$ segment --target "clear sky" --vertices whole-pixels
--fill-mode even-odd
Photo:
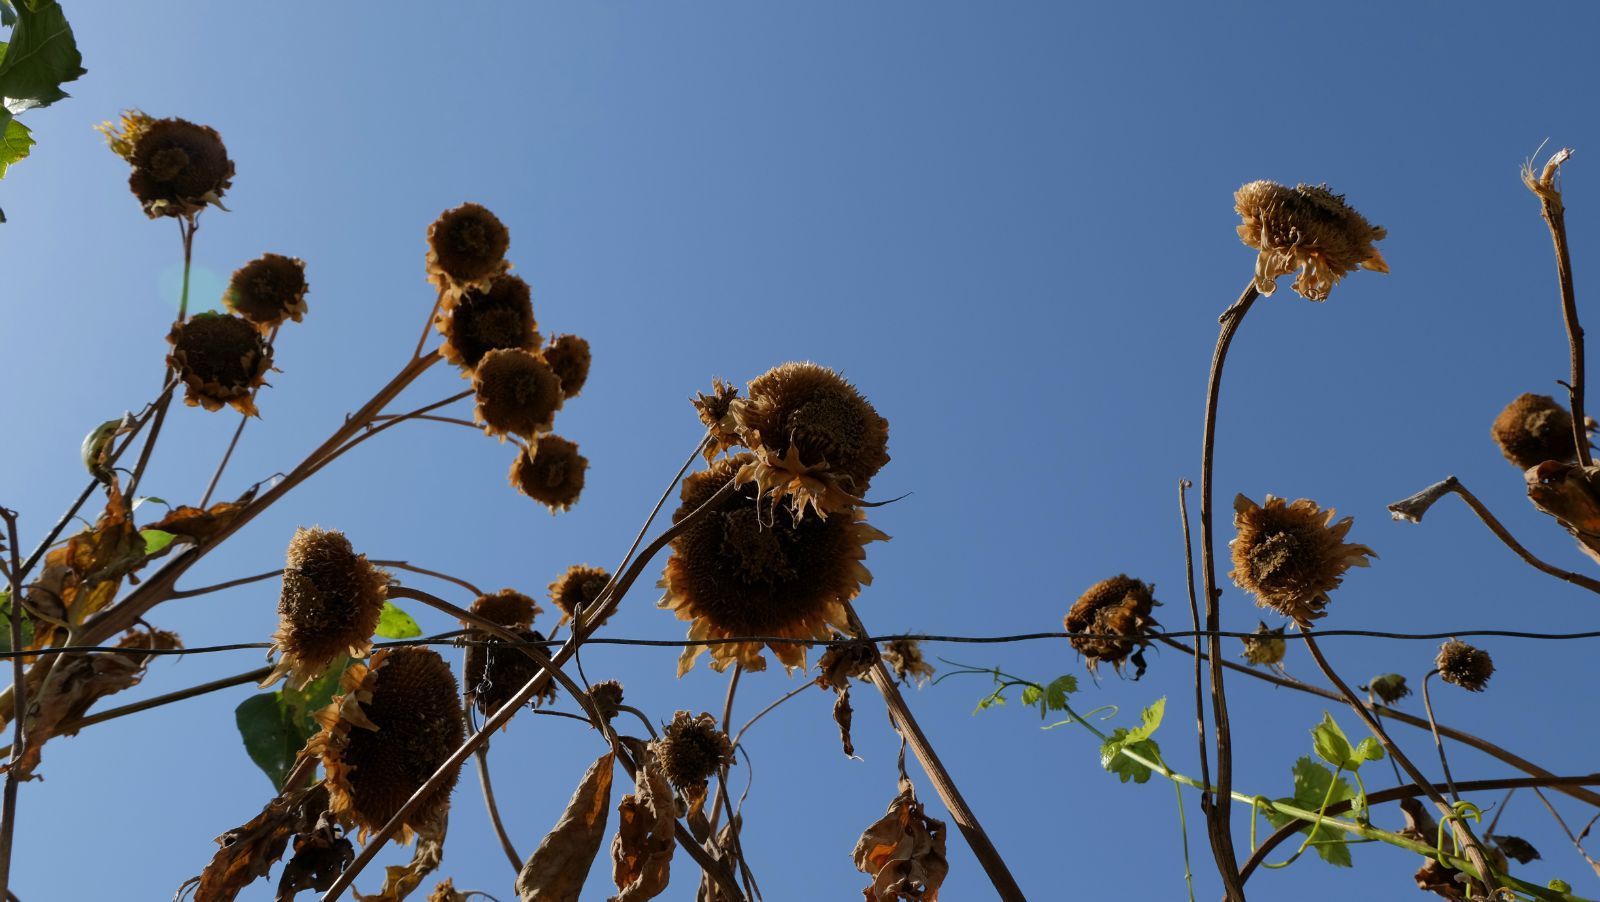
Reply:
[[[1382,555],[1337,592],[1326,627],[1593,629],[1595,598],[1522,566],[1453,499],[1420,527],[1390,522],[1383,505],[1456,473],[1535,551],[1561,566],[1594,571],[1552,521],[1534,511],[1487,433],[1494,414],[1521,391],[1554,392],[1567,367],[1548,234],[1516,170],[1545,140],[1578,148],[1565,183],[1580,302],[1600,271],[1600,123],[1593,114],[1600,15],[1591,5],[1178,3],[443,4],[67,3],[88,71],[66,102],[27,115],[39,146],[0,186],[0,328],[6,425],[0,503],[20,510],[29,547],[82,485],[78,441],[94,424],[145,403],[157,390],[180,258],[175,226],[146,220],[92,125],[132,106],[215,125],[238,165],[227,213],[206,212],[196,245],[196,299],[214,304],[229,271],[267,250],[307,260],[310,315],[279,339],[277,373],[220,490],[225,497],[296,462],[403,362],[433,299],[423,273],[424,229],[444,208],[475,199],[503,217],[544,329],[584,334],[595,348],[589,387],[557,419],[592,462],[582,503],[556,518],[506,487],[509,446],[436,422],[403,426],[330,467],[213,554],[183,582],[197,586],[277,567],[295,525],[339,527],[364,551],[535,593],[572,562],[611,566],[701,430],[686,399],[721,375],[741,382],[786,359],[812,359],[843,370],[891,421],[891,461],[873,490],[910,497],[871,516],[894,540],[869,551],[875,582],[858,604],[870,628],[975,635],[1051,630],[1088,584],[1121,571],[1155,583],[1164,625],[1187,625],[1177,481],[1198,476],[1204,378],[1220,312],[1246,283],[1254,255],[1235,238],[1231,192],[1250,179],[1327,183],[1391,235],[1381,246],[1394,274],[1357,273],[1318,306],[1282,289],[1249,316],[1227,371],[1216,469],[1220,508],[1237,492],[1310,497],[1357,517],[1352,537]],[[166,898],[213,853],[212,837],[254,816],[271,790],[237,742],[232,711],[251,691],[239,688],[93,728],[47,747],[41,781],[24,786],[14,887],[22,899]],[[1031,898],[1182,899],[1181,839],[1169,785],[1123,785],[1099,769],[1095,742],[1076,728],[1047,731],[1020,707],[971,716],[984,682],[968,676],[910,694],[913,707]],[[895,742],[869,689],[855,694],[857,762],[841,756],[826,694],[808,692],[753,730],[745,847],[768,899],[851,898],[866,883],[847,858],[855,837],[893,798]],[[1499,669],[1486,693],[1436,692],[1438,715],[1568,774],[1597,769],[1593,644],[1488,640]],[[1159,736],[1175,769],[1196,771],[1188,661],[1156,651],[1143,681],[1091,680],[1064,641],[998,646],[931,646],[928,653],[1039,678],[1078,674],[1081,707],[1122,706],[1115,725],[1166,695],[1170,720]],[[524,715],[492,744],[499,798],[524,854],[547,831],[600,742],[580,724]],[[1311,697],[1232,679],[1239,789],[1282,796],[1325,708],[1357,736],[1355,717]],[[1311,858],[1252,879],[1253,898],[1412,898],[1413,856],[1369,844],[1345,872]],[[703,667],[674,680],[675,650],[595,648],[583,655],[589,678],[614,677],[654,717],[719,708],[726,681]],[[193,645],[266,640],[275,625],[275,583],[165,604],[152,618]],[[147,488],[172,502],[196,502],[236,419],[175,408]],[[510,878],[469,769],[458,792],[441,876],[511,899]],[[1600,888],[1536,800],[1518,794],[1499,826],[1540,846],[1530,879],[1564,876],[1587,896]],[[1436,643],[1327,639],[1328,654],[1352,681],[1395,670],[1420,681]],[[257,652],[162,659],[125,701],[260,666]],[[607,630],[635,638],[683,635],[643,580]],[[947,899],[990,898],[992,890],[952,829]],[[772,669],[743,681],[735,721],[798,684]],[[1200,899],[1219,894],[1193,795],[1188,818]],[[406,396],[420,405],[462,387],[442,366]],[[1228,585],[1224,625],[1252,629],[1262,613]],[[1509,775],[1496,761],[1460,750],[1456,777]],[[1394,731],[1430,775],[1437,767],[1425,733]],[[692,899],[691,869],[680,855],[669,899]],[[1290,650],[1289,672],[1321,682],[1304,651]],[[927,779],[912,771],[922,796],[943,816]],[[427,630],[450,628],[445,618],[415,610]],[[587,898],[610,888],[602,862]],[[1385,764],[1368,786],[1393,785]]]

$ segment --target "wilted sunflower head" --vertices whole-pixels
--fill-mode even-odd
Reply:
[[[130,178],[130,188],[150,218],[188,216],[201,211],[208,203],[220,205],[220,199],[229,187],[235,171],[219,133],[212,128],[177,118],[153,120],[135,112],[124,116],[124,131],[115,138],[108,133],[114,151],[121,145],[130,148],[126,156],[133,168]]]
[[[264,384],[264,376],[272,364],[272,350],[256,327],[242,317],[218,312],[202,312],[173,326],[167,338],[172,348],[166,360],[185,383],[185,404],[215,411],[229,404],[246,416],[258,414],[253,398],[255,391]]]
[[[514,648],[507,648],[503,640],[484,631],[475,629],[468,632],[467,637],[472,643],[467,646],[464,665],[464,677],[467,701],[488,717],[511,700],[520,689],[538,674],[542,667],[531,657]],[[557,686],[552,682],[529,702],[534,707],[555,699]],[[536,630],[514,629],[523,642],[543,642],[546,638]]]
[[[1153,586],[1120,574],[1094,584],[1082,594],[1064,618],[1065,631],[1114,635],[1103,637],[1075,637],[1069,640],[1073,648],[1083,655],[1091,672],[1096,672],[1100,663],[1111,663],[1120,674],[1124,662],[1131,658],[1136,668],[1135,679],[1142,675],[1145,667],[1142,651],[1149,641],[1139,637],[1157,623],[1151,615],[1153,607],[1160,603],[1153,598]]]
[[[843,635],[835,634],[836,641],[828,645],[819,658],[817,666],[819,673],[816,682],[821,686],[838,690],[846,690],[850,678],[865,679],[879,658],[879,653],[871,643],[847,639]]]
[[[609,721],[616,717],[624,700],[623,686],[620,682],[613,680],[605,680],[593,684],[590,689],[590,697],[600,715],[604,720]]]
[[[866,543],[889,538],[868,524],[859,509],[803,518],[773,516],[753,483],[743,484],[674,539],[661,584],[666,591],[660,605],[689,623],[689,640],[746,636],[767,636],[825,640],[849,624],[844,607],[872,578],[863,564]],[[674,522],[679,522],[705,503],[754,458],[748,453],[715,461],[708,469],[684,479]],[[709,650],[715,671],[737,662],[750,671],[766,668],[759,641],[688,646],[679,659],[679,676],[691,668],[698,655]],[[769,646],[787,668],[805,667],[805,646],[786,643]]]
[[[345,825],[359,826],[361,839],[384,825],[464,741],[464,724],[456,680],[444,658],[430,648],[410,647],[375,652],[369,664],[352,663],[341,679],[342,694],[315,716],[323,730],[308,743],[308,749],[321,758],[332,811]],[[453,773],[407,816],[401,837],[407,842],[412,832],[437,828],[446,813],[457,774]]]
[[[1411,690],[1406,684],[1406,679],[1403,675],[1396,673],[1388,673],[1372,678],[1363,689],[1369,692],[1382,703],[1386,705],[1391,705],[1411,694]]]
[[[577,444],[552,434],[543,434],[516,456],[510,471],[510,483],[527,496],[549,507],[552,513],[566,510],[576,503],[584,486],[588,460],[579,453]]]
[[[367,654],[386,599],[387,577],[363,556],[355,553],[349,540],[340,532],[313,527],[298,529],[288,546],[279,605],[280,623],[273,640],[281,658],[263,685],[269,685],[287,673],[290,684],[300,688],[324,672],[333,660],[344,653],[356,658]]]
[[[555,414],[563,402],[560,380],[540,356],[529,351],[517,349],[496,349],[485,354],[475,370],[473,384],[476,397],[475,419],[484,425],[485,433],[503,438],[508,434],[516,434],[530,439],[552,427]]]
[[[435,319],[435,327],[445,336],[439,351],[447,361],[464,369],[463,375],[469,375],[487,353],[499,349],[536,350],[541,343],[531,301],[531,292],[526,282],[517,276],[502,275],[485,287],[475,287],[462,293],[446,295]]]
[[[592,358],[589,343],[579,335],[564,334],[553,337],[541,354],[558,378],[563,396],[570,399],[580,394],[589,373]]]
[[[1243,222],[1236,229],[1242,242],[1259,251],[1255,275],[1255,288],[1263,295],[1272,295],[1278,277],[1300,269],[1300,275],[1292,285],[1295,291],[1309,300],[1323,301],[1339,279],[1358,268],[1388,273],[1388,266],[1373,243],[1387,236],[1384,228],[1374,226],[1324,185],[1312,186],[1301,184],[1292,189],[1270,181],[1255,181],[1242,186],[1235,194],[1235,207]]]
[[[704,451],[706,459],[710,461],[720,454],[742,446],[743,442],[738,433],[738,424],[732,412],[733,405],[739,399],[739,388],[719,378],[714,378],[712,394],[698,393],[692,401],[699,418],[709,431],[709,437]]]
[[[1440,676],[1444,681],[1474,692],[1482,692],[1495,670],[1491,657],[1487,652],[1453,638],[1441,646],[1435,663]]]
[[[223,299],[229,308],[255,325],[264,334],[287,319],[300,323],[307,309],[305,298],[307,287],[302,260],[273,253],[267,253],[234,271]]]
[[[774,368],[750,382],[746,398],[731,404],[741,443],[753,451],[753,458],[739,475],[740,482],[754,481],[763,493],[770,493],[774,499],[789,498],[796,514],[809,505],[820,514],[848,508],[867,492],[871,479],[890,459],[887,451],[888,423],[852,384],[831,369],[809,362],[789,362]]]
[[[924,685],[933,677],[935,670],[933,666],[925,661],[919,641],[910,639],[894,639],[887,642],[882,646],[881,655],[884,662],[894,674],[897,680],[902,683],[910,680],[919,686]]]
[[[444,212],[428,229],[428,245],[427,266],[429,272],[441,289],[476,287],[481,288],[508,268],[505,255],[509,247],[509,231],[495,215],[483,206],[470,202]]]
[[[527,595],[510,588],[505,588],[496,593],[481,595],[471,605],[472,612],[501,626],[512,628],[527,628],[542,610],[533,599]]]
[[[1229,577],[1240,587],[1254,594],[1258,605],[1273,609],[1304,627],[1324,615],[1330,592],[1341,584],[1344,572],[1351,566],[1365,567],[1376,554],[1367,546],[1344,542],[1354,518],[1347,517],[1334,524],[1335,510],[1322,508],[1306,498],[1289,502],[1268,494],[1263,507],[1241,494],[1234,500],[1236,536],[1230,543],[1234,568]]]
[[[671,722],[664,725],[662,737],[651,744],[654,752],[672,786],[683,794],[692,809],[704,798],[708,779],[722,767],[732,763],[733,749],[728,736],[718,728],[715,718],[707,712],[693,717],[689,712],[680,710],[675,713]]]
[[[1550,396],[1525,393],[1516,398],[1502,410],[1493,423],[1492,434],[1503,455],[1518,468],[1525,470],[1547,461],[1572,462],[1577,456],[1571,414]]]
[[[558,625],[573,620],[580,608],[587,614],[592,612],[592,607],[611,579],[607,569],[581,564],[575,564],[567,568],[560,577],[549,585],[549,598],[562,615]],[[595,624],[604,623],[609,614]]]
[[[1266,666],[1281,670],[1281,664],[1286,654],[1285,627],[1270,628],[1263,622],[1258,622],[1258,626],[1253,635],[1243,639],[1244,649],[1241,655],[1250,665]]]

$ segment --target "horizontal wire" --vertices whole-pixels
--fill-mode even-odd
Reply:
[[[607,645],[677,648],[748,643],[775,645],[827,646],[842,641],[850,643],[902,641],[906,640],[937,643],[998,644],[1055,639],[1091,639],[1147,642],[1153,640],[1217,636],[1225,638],[1298,640],[1306,634],[1288,632],[1264,634],[1258,632],[1187,630],[1123,634],[1079,631],[1030,633],[995,636],[963,636],[914,633],[889,634],[854,640],[837,640],[775,636],[740,636],[694,640],[647,639],[611,637],[590,637],[583,640],[584,645]],[[1548,633],[1493,629],[1411,633],[1348,629],[1316,630],[1317,638],[1357,637],[1412,641],[1486,637],[1554,641],[1600,638],[1600,631]],[[20,656],[37,657],[67,654],[124,653],[148,656],[198,654],[246,650],[271,650],[273,643],[259,642],[170,649],[147,649],[134,646],[66,646],[17,652],[0,652],[0,661]],[[523,645],[547,648],[562,646],[565,640],[529,640],[513,643],[500,640],[477,640],[460,638],[469,631],[460,630],[431,637],[375,643],[375,649],[426,645],[485,646]]]

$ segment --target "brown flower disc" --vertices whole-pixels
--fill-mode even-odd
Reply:
[[[355,553],[350,542],[341,532],[316,528],[298,528],[288,547],[279,603],[279,627],[273,638],[282,656],[270,682],[287,672],[293,685],[302,685],[321,674],[336,657],[347,653],[357,657],[366,653],[386,600],[387,578],[363,556]]]
[[[589,343],[579,335],[562,334],[553,338],[543,352],[543,357],[559,378],[563,394],[568,399],[580,394],[589,373],[592,358]]]
[[[511,628],[525,628],[530,626],[537,614],[541,612],[539,605],[529,596],[510,588],[505,588],[496,593],[479,596],[471,605],[472,612],[499,625]]]
[[[525,350],[496,349],[489,352],[482,358],[474,374],[473,386],[476,397],[475,419],[484,425],[486,434],[502,436],[516,434],[530,439],[551,428],[555,414],[563,402],[560,380],[539,355]]]
[[[298,323],[302,320],[307,308],[305,301],[307,286],[302,260],[273,253],[267,253],[234,271],[224,297],[224,303],[232,310],[254,324],[264,333],[289,318]]]
[[[467,637],[473,641],[490,643],[468,645],[465,656],[464,673],[467,700],[487,717],[506,704],[541,668],[531,657],[514,648],[506,647],[502,639],[480,630],[471,630]],[[543,692],[530,700],[535,707],[543,702],[555,699],[556,688],[553,680]],[[542,642],[545,637],[539,632],[529,629],[514,630],[523,641]]]
[[[1549,396],[1524,393],[1516,398],[1497,415],[1491,430],[1494,440],[1507,460],[1524,471],[1546,461],[1573,462],[1578,458],[1570,412]]]
[[[1153,597],[1153,586],[1120,574],[1095,584],[1083,593],[1064,618],[1065,631],[1115,635],[1111,638],[1075,637],[1069,643],[1085,657],[1091,671],[1095,671],[1100,663],[1110,663],[1120,672],[1122,665],[1132,654],[1139,673],[1143,671],[1142,658],[1134,653],[1149,643],[1145,639],[1133,638],[1157,624],[1151,615],[1153,607],[1159,604]]]
[[[249,416],[257,413],[252,397],[254,390],[264,384],[264,377],[272,362],[272,351],[256,327],[242,317],[216,312],[202,312],[172,327],[167,339],[172,347],[167,360],[184,382],[186,404],[216,411],[229,404]]]
[[[734,403],[733,412],[746,446],[757,452],[769,466],[791,465],[809,468],[826,464],[822,477],[854,497],[864,496],[874,475],[890,460],[887,450],[888,423],[852,384],[831,369],[809,362],[789,362],[772,369],[750,382],[745,400]]]
[[[428,261],[429,269],[460,285],[476,282],[502,271],[505,266],[505,255],[509,247],[509,231],[493,213],[481,205],[469,202],[444,212],[428,229]]]
[[[215,129],[176,118],[153,120],[144,125],[132,147],[130,161],[133,167],[129,182],[130,188],[151,218],[187,215],[202,209],[208,201],[219,199],[231,185],[234,165],[219,134]]]
[[[510,470],[510,483],[528,497],[548,506],[553,513],[569,509],[578,500],[584,486],[588,460],[579,453],[577,444],[555,435],[546,434],[539,436],[529,449],[518,454]]]
[[[485,289],[474,288],[457,295],[448,295],[435,320],[435,326],[445,337],[439,351],[446,360],[468,371],[476,367],[488,352],[499,349],[536,350],[541,344],[531,300],[531,291],[524,279],[504,274]]]
[[[572,620],[577,610],[591,611],[593,605],[610,580],[610,573],[603,568],[575,564],[571,566],[555,581],[549,585],[549,596],[552,602],[562,613],[561,624]],[[609,616],[598,623],[604,623]]]

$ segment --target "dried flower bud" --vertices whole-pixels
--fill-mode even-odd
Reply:
[[[1570,412],[1549,396],[1524,393],[1507,405],[1496,418],[1492,427],[1492,436],[1507,460],[1524,470],[1547,461],[1573,462],[1577,456]]]
[[[708,463],[720,454],[744,445],[738,433],[738,424],[732,412],[733,405],[739,399],[739,388],[719,378],[714,378],[711,395],[699,392],[692,401],[700,421],[709,429],[709,437],[704,452]]]
[[[552,434],[544,434],[515,457],[510,473],[511,484],[527,496],[549,507],[552,513],[566,510],[576,503],[583,489],[588,460],[579,453],[577,444]]]
[[[581,564],[571,565],[556,581],[549,584],[549,595],[552,602],[563,615],[558,625],[574,619],[580,609],[589,613],[612,577],[605,569]],[[609,618],[609,614],[594,625],[599,625]]]
[[[898,682],[904,683],[909,680],[919,686],[925,685],[933,676],[936,669],[925,661],[919,641],[910,639],[893,639],[883,645],[881,655],[884,662],[894,674]]]
[[[1435,664],[1440,676],[1444,681],[1478,693],[1483,690],[1495,670],[1490,654],[1458,640],[1452,639],[1441,646]]]
[[[128,158],[133,168],[130,178],[130,188],[150,218],[190,216],[202,210],[208,203],[220,205],[220,199],[229,187],[235,171],[219,133],[214,129],[177,118],[129,121],[125,113],[124,122],[137,136],[125,132],[119,137],[131,147]],[[113,150],[119,146],[119,138],[112,138]]]
[[[1406,679],[1402,674],[1390,673],[1374,677],[1363,689],[1369,692],[1383,704],[1391,705],[1410,695],[1411,691],[1406,683]]]
[[[559,379],[563,396],[569,399],[579,395],[586,382],[592,359],[589,343],[577,335],[564,334],[553,337],[541,354]]]
[[[472,643],[467,646],[464,665],[464,681],[467,701],[486,716],[491,715],[511,700],[519,690],[538,674],[542,667],[529,656],[514,648],[505,647],[504,640],[483,630],[471,629],[466,636]],[[556,686],[552,680],[543,691],[529,700],[533,708],[556,698]],[[539,632],[526,628],[513,630],[523,642],[543,642],[546,638]]]
[[[387,576],[355,552],[349,540],[340,532],[318,528],[298,528],[288,547],[278,610],[280,621],[273,640],[280,654],[278,665],[262,685],[269,685],[287,673],[291,684],[300,688],[324,672],[337,656],[347,654],[357,658],[367,654],[386,599]]]
[[[302,260],[273,253],[267,253],[234,272],[223,299],[228,308],[248,320],[265,334],[288,318],[300,323],[307,309],[305,299],[307,284]]]
[[[505,588],[494,594],[479,596],[471,605],[472,612],[501,626],[516,629],[529,627],[535,618],[542,610],[532,598],[511,588]]]
[[[613,680],[605,680],[593,684],[590,689],[590,698],[601,717],[608,722],[616,718],[624,699],[623,686],[620,682]]]
[[[1335,284],[1344,276],[1358,268],[1388,273],[1388,266],[1373,243],[1386,237],[1385,229],[1373,225],[1345,203],[1343,196],[1331,193],[1326,186],[1297,185],[1294,189],[1268,181],[1254,181],[1243,186],[1235,193],[1235,208],[1243,221],[1236,229],[1242,242],[1259,251],[1254,286],[1263,295],[1272,295],[1277,277],[1301,269],[1293,290],[1309,300],[1324,301]]]
[[[518,277],[504,274],[489,285],[446,296],[435,319],[435,328],[445,336],[439,352],[449,362],[463,368],[463,376],[468,375],[490,351],[501,349],[536,350],[541,344],[531,300],[531,292],[526,282]]]
[[[707,712],[693,717],[686,711],[675,712],[672,721],[664,726],[662,737],[650,744],[673,787],[683,793],[691,808],[696,807],[698,799],[704,799],[708,778],[733,761],[733,749],[728,737],[717,725],[715,718]]]
[[[1073,648],[1083,655],[1091,672],[1096,672],[1100,663],[1111,663],[1120,674],[1124,662],[1131,658],[1136,668],[1135,679],[1142,675],[1145,667],[1142,651],[1149,641],[1138,636],[1157,624],[1151,615],[1153,607],[1159,604],[1153,597],[1153,587],[1122,574],[1094,584],[1083,593],[1064,618],[1065,631],[1078,633],[1115,634],[1115,638],[1075,637],[1069,640]]]
[[[1237,585],[1255,595],[1258,606],[1272,608],[1303,627],[1324,615],[1330,592],[1341,584],[1344,572],[1351,566],[1365,567],[1376,554],[1367,546],[1344,542],[1354,520],[1348,517],[1334,524],[1335,512],[1304,498],[1288,503],[1269,494],[1263,507],[1241,494],[1234,500],[1236,536],[1230,543],[1234,569],[1229,575]]]
[[[1254,635],[1243,639],[1244,649],[1241,655],[1250,665],[1266,666],[1282,671],[1281,664],[1286,654],[1285,627],[1270,628],[1263,622],[1259,622]]]
[[[551,428],[555,414],[562,404],[561,382],[549,366],[536,354],[526,350],[490,350],[481,360],[475,372],[473,384],[476,396],[475,419],[484,425],[484,433],[503,437],[509,433],[530,438]]]
[[[166,360],[185,382],[185,403],[214,411],[230,405],[247,416],[259,414],[253,399],[256,389],[265,384],[264,377],[272,363],[272,350],[256,327],[242,317],[216,312],[203,312],[173,326],[167,339],[173,348]]]
[[[505,258],[509,245],[509,231],[492,212],[477,203],[465,203],[442,214],[428,229],[428,271],[442,287],[481,287],[508,268]]]

